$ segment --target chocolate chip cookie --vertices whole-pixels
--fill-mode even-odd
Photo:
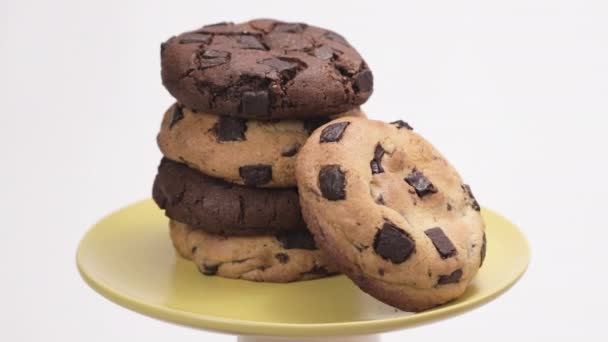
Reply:
[[[245,118],[272,119],[320,117],[347,111],[365,102],[373,91],[373,76],[367,65],[356,50],[341,36],[331,31],[301,23],[289,23],[266,19],[260,19],[238,24],[226,23],[211,25],[173,37],[161,45],[162,77],[164,86],[182,104],[193,109],[215,114]]]
[[[153,198],[160,208],[164,209],[168,217],[212,233],[219,233],[227,235],[249,235],[272,234],[276,232],[290,230],[307,230],[301,215],[298,197],[297,188],[275,189],[257,189],[233,184],[207,176],[183,164],[164,158],[160,164],[153,188]]]
[[[319,246],[336,262],[339,269],[347,275],[362,289],[383,302],[406,311],[421,311],[450,301],[463,293],[483,262],[486,249],[486,243],[480,207],[468,185],[464,184],[457,172],[437,150],[401,120],[391,124],[359,118],[340,118],[321,127],[313,133],[298,155],[296,172],[303,215]]]
[[[223,277],[255,281],[283,283],[301,280],[307,280],[329,276],[338,272],[323,251],[317,249],[311,235],[307,230],[302,231],[282,233],[275,236],[258,236],[250,237],[234,236],[228,237],[221,235],[210,234],[177,221],[171,220],[169,225],[171,238],[176,249],[180,255],[195,262],[201,273],[208,276],[218,275]]]
[[[295,187],[295,158],[300,148],[314,129],[331,120],[325,117],[312,120],[276,120],[272,121],[250,120],[216,115],[199,112],[174,104],[165,114],[157,140],[160,148],[164,155],[173,160],[184,162],[206,174],[234,183],[255,187]],[[363,116],[361,110],[355,109],[338,115],[339,116],[350,115]]]

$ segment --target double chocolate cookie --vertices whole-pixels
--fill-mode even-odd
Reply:
[[[337,273],[336,269],[323,251],[317,249],[311,236],[307,231],[301,231],[284,233],[277,236],[253,236],[249,237],[235,236],[228,237],[214,234],[210,234],[171,219],[170,224],[170,235],[176,249],[182,256],[195,262],[202,274],[209,276],[217,275],[222,277],[258,281],[283,283],[325,277]]]
[[[174,104],[165,114],[157,141],[162,152],[168,158],[186,163],[204,173],[233,183],[256,187],[295,187],[295,158],[300,148],[314,129],[329,121],[329,117],[305,120],[274,120],[270,121],[252,120],[202,113]],[[357,108],[337,116],[364,116]]]
[[[341,36],[331,31],[301,23],[289,23],[265,19],[260,19],[238,24],[224,23],[209,25],[171,38],[161,46],[162,75],[163,83],[170,93],[182,104],[196,110],[227,116],[264,119],[322,117],[347,111],[365,102],[373,91],[373,76],[366,63],[355,49]]]
[[[456,171],[437,150],[401,120],[391,124],[359,118],[340,118],[321,127],[311,136],[298,155],[296,173],[303,215],[318,244],[359,287],[381,301],[404,310],[419,311],[445,303],[461,295],[482,264],[485,256],[486,242],[480,208],[468,185],[464,184]]]
[[[165,158],[161,161],[153,188],[153,198],[168,217],[212,233],[230,235],[249,235],[272,234],[283,231],[292,230],[307,230],[301,215],[298,197],[296,188],[276,189],[257,189],[233,184],[207,176],[183,164],[175,162]]]

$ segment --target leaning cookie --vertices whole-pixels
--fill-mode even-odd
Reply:
[[[482,264],[486,248],[484,228],[479,205],[456,171],[438,151],[401,120],[391,124],[359,118],[340,118],[321,127],[312,135],[299,154],[296,172],[303,215],[319,246],[335,260],[339,269],[347,275],[362,289],[383,302],[404,310],[420,311],[445,303],[462,295]]]
[[[170,235],[175,248],[181,256],[195,262],[202,274],[209,276],[216,275],[222,277],[255,281],[283,283],[325,277],[338,273],[324,252],[317,249],[311,236],[306,230],[302,231],[283,233],[276,236],[258,236],[248,237],[234,236],[228,237],[220,235],[211,234],[171,219],[170,224]]]
[[[301,23],[290,23],[264,19],[237,24],[225,23],[210,25],[173,37],[161,45],[162,82],[170,93],[181,103],[190,108],[226,116],[261,119],[276,119],[322,117],[347,111],[365,102],[372,93],[373,81],[372,73],[358,52],[341,36],[331,31]]]
[[[234,183],[257,187],[295,187],[295,156],[312,131],[330,120],[330,118],[321,118],[303,121],[295,120],[268,121],[250,120],[221,116],[199,112],[174,104],[165,114],[157,140],[159,147],[164,155],[170,159],[183,162],[208,175]],[[365,116],[360,110],[355,109],[338,115],[339,116]]]
[[[233,184],[207,176],[183,164],[163,158],[158,168],[158,172],[153,187],[153,198],[161,209],[165,209],[165,213],[168,217],[212,233],[230,235],[253,235],[272,234],[276,232],[288,230],[306,230],[305,224],[301,216],[298,196],[296,188],[277,189],[257,189]]]

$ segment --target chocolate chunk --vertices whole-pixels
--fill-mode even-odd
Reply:
[[[323,266],[314,265],[312,269],[306,272],[303,272],[302,275],[328,275],[331,273]]]
[[[324,34],[324,35],[326,38],[344,45],[346,46],[350,46],[349,44],[344,37],[334,32],[330,31],[329,31]]]
[[[443,285],[447,284],[456,283],[460,280],[463,274],[463,271],[459,269],[453,272],[449,275],[441,275],[438,280],[438,285]]]
[[[327,117],[321,117],[317,118],[311,119],[304,121],[304,127],[306,131],[307,131],[309,135],[318,128],[329,122],[331,119]]]
[[[466,194],[467,194],[471,201],[471,207],[476,211],[480,211],[480,206],[473,194],[471,189],[469,185],[465,184],[463,184],[462,187]]]
[[[241,110],[243,114],[250,115],[267,115],[269,110],[269,99],[268,92],[264,90],[260,91],[247,91],[243,93],[241,102],[242,106]]]
[[[279,23],[274,26],[273,32],[277,32],[296,33],[301,33],[305,30],[307,26],[306,24],[298,23]]]
[[[193,246],[191,250],[191,254],[195,254],[197,252],[198,248],[197,246]]]
[[[404,179],[406,183],[413,187],[417,195],[421,198],[427,195],[438,192],[433,184],[423,175],[423,173],[415,169]]]
[[[486,235],[484,232],[483,237],[483,242],[481,248],[481,255],[480,268],[483,264],[486,256],[486,248],[487,244]]]
[[[310,232],[304,228],[300,230],[292,231],[282,231],[278,232],[275,236],[281,244],[284,249],[295,249],[316,250],[317,247],[313,238]]]
[[[381,164],[381,160],[385,152],[383,148],[380,143],[378,143],[375,148],[374,154],[374,158],[372,159],[370,163],[372,174],[376,174],[385,172]]]
[[[219,267],[219,264],[209,266],[209,265],[202,264],[200,268],[201,273],[205,275],[210,276],[216,275]]]
[[[391,124],[395,125],[398,129],[405,128],[409,130],[413,130],[412,126],[411,126],[406,122],[402,120],[399,120],[391,122]]]
[[[209,34],[200,33],[194,32],[190,32],[192,33],[188,33],[182,34],[179,38],[179,43],[182,44],[206,44],[210,43],[212,36]]]
[[[176,104],[173,108],[173,112],[171,120],[169,126],[170,129],[178,122],[184,118],[184,116],[182,108],[180,105]]]
[[[244,180],[245,185],[252,186],[259,186],[267,183],[272,180],[272,169],[270,165],[256,164],[258,165],[248,165],[239,167],[239,173],[240,177]]]
[[[245,133],[247,131],[247,127],[246,120],[237,118],[230,117],[220,116],[217,123],[214,126],[214,131],[216,135],[219,142],[232,141],[242,141],[246,140]]]
[[[442,259],[445,259],[453,256],[457,254],[457,251],[455,247],[452,243],[450,239],[448,238],[440,227],[437,227],[426,230],[425,233],[429,238],[432,242]]]
[[[339,122],[330,125],[324,128],[321,133],[320,138],[320,143],[335,142],[340,141],[345,130],[350,123],[351,122]]]
[[[336,57],[337,53],[334,49],[326,45],[322,45],[324,46],[317,47],[314,51],[314,56],[315,56],[320,59],[325,60],[330,60]]]
[[[341,171],[339,165],[326,165],[321,168],[318,175],[319,185],[322,195],[327,199],[331,201],[344,200],[345,198],[345,185],[346,181],[344,172]]]
[[[373,245],[374,251],[383,258],[390,261],[395,264],[399,264],[407,260],[414,251],[415,247],[415,243],[407,233],[390,222],[385,222],[380,230],[379,229],[374,238]]]
[[[241,48],[246,49],[263,50],[267,50],[267,49],[259,39],[258,37],[251,35],[239,35],[237,40]]]
[[[275,253],[275,258],[282,264],[286,264],[289,260],[289,256],[287,254],[283,253],[277,253],[276,255]]]
[[[446,211],[451,211],[453,209],[451,204],[449,203],[447,203],[446,209],[448,210]]]
[[[200,68],[204,69],[205,68],[209,68],[221,65],[226,63],[230,60],[230,56],[231,56],[230,52],[209,49],[204,51],[200,56],[199,61]]]
[[[353,84],[355,91],[364,92],[368,92],[372,90],[373,88],[373,78],[372,74],[370,70],[363,70],[354,76],[354,82]]]
[[[381,205],[385,205],[385,201],[383,196],[381,193],[375,200],[376,203]]]
[[[283,149],[281,155],[285,157],[291,157],[296,155],[301,147],[299,143],[294,143],[296,144],[290,145],[288,146]]]
[[[266,65],[270,67],[281,74],[282,77],[287,80],[292,79],[296,75],[299,70],[303,68],[303,62],[296,59],[290,58],[268,58],[270,59],[265,59],[257,63]]]

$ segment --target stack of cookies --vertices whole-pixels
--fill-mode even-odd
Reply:
[[[157,142],[163,155],[154,184],[153,198],[170,219],[171,238],[176,249],[183,257],[193,260],[203,274],[268,282],[286,282],[317,278],[337,273],[338,269],[323,251],[319,250],[302,217],[295,175],[297,154],[314,130],[335,118],[365,116],[358,108],[372,94],[373,82],[372,73],[356,50],[340,35],[324,29],[299,23],[288,23],[271,20],[255,20],[240,24],[224,23],[206,26],[171,38],[161,46],[162,77],[165,87],[178,101],[165,112]]]

